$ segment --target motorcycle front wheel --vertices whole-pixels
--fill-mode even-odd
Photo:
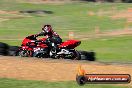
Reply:
[[[19,52],[19,56],[24,57],[32,57],[32,51],[20,50]]]

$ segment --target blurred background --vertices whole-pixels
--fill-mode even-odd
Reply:
[[[98,61],[113,62],[128,62],[132,61],[132,48],[132,14],[132,0],[82,0],[84,1],[76,0],[0,0],[0,42],[4,42],[9,44],[12,45],[21,45],[22,39],[29,35],[34,34],[41,32],[41,29],[44,24],[51,24],[54,30],[62,37],[63,41],[67,40],[68,39],[77,39],[82,41],[82,44],[78,47],[76,48],[79,50],[83,50],[92,51],[96,52],[97,59]]]

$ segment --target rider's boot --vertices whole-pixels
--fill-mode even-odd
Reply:
[[[57,44],[53,43],[52,44],[52,48],[53,52],[55,52],[56,53],[60,51],[60,50]]]

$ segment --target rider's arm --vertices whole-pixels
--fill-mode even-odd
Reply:
[[[31,35],[25,38],[31,39],[36,38],[36,35]]]
[[[43,31],[39,33],[38,32],[37,36],[46,36],[46,33]]]

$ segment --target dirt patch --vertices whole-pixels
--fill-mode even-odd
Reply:
[[[10,19],[6,19],[0,18],[0,22],[9,20]]]
[[[94,33],[96,32],[84,33],[80,34],[82,33],[75,33],[74,36],[75,39],[84,40],[92,39],[96,38],[105,37],[109,37],[114,36],[115,37],[124,36],[131,35],[132,33],[132,29],[128,29],[124,30],[117,30],[109,31]],[[13,38],[9,38],[1,37],[0,40],[24,40],[21,38],[16,38],[18,39]],[[62,38],[67,38],[68,40],[69,36],[62,36]],[[60,29],[59,31],[61,31]]]
[[[95,34],[97,36],[114,36],[127,35],[131,35],[132,33],[132,29],[128,28],[130,29],[126,28],[128,29],[120,30],[108,31],[104,32],[100,32]]]
[[[117,12],[112,16],[110,17],[113,19],[118,19],[122,18],[131,19],[132,22],[132,8],[128,8],[128,9],[123,11]]]
[[[113,19],[117,19],[124,18],[131,18],[132,17],[132,13],[127,12],[124,12],[116,14],[110,17]]]
[[[0,77],[11,78],[23,79],[32,80],[37,80],[54,81],[64,81],[75,80],[76,72],[77,74],[77,69],[79,65],[83,65],[82,66],[87,72],[88,73],[93,74],[91,73],[108,74],[128,74],[132,75],[132,70],[131,65],[125,65],[107,64],[103,64],[95,62],[85,62],[75,61],[57,60],[41,59],[29,58],[11,57],[7,57],[1,56],[0,59]],[[132,84],[128,84],[131,86],[132,86]]]
[[[6,11],[0,10],[0,14],[18,14],[20,12],[16,11]]]
[[[132,33],[132,28],[125,28],[127,29],[117,30],[108,31],[100,32],[102,31],[95,32],[97,31],[93,32],[80,34],[75,34],[79,36],[77,36],[73,37],[81,40],[84,40],[96,38],[103,37],[107,37],[116,36],[114,37],[118,36],[127,35],[131,35]]]
[[[0,22],[9,20],[9,18],[4,16],[8,14],[13,14],[13,15],[17,13],[16,11],[9,12],[1,10],[0,11]]]
[[[28,17],[32,17],[30,16],[26,16],[22,14],[18,11],[8,11],[0,10],[0,18],[2,19],[9,19],[7,20],[12,19],[16,19]],[[2,20],[4,21],[6,20]]]
[[[63,1],[59,0],[53,0],[55,1],[49,0],[23,0],[19,1],[21,0],[15,0],[18,2],[22,3],[26,3],[39,4],[43,4],[47,3],[52,4],[58,4],[56,5],[61,4],[63,4],[69,2],[76,2],[74,1],[70,0],[72,1],[68,0],[61,0]]]

